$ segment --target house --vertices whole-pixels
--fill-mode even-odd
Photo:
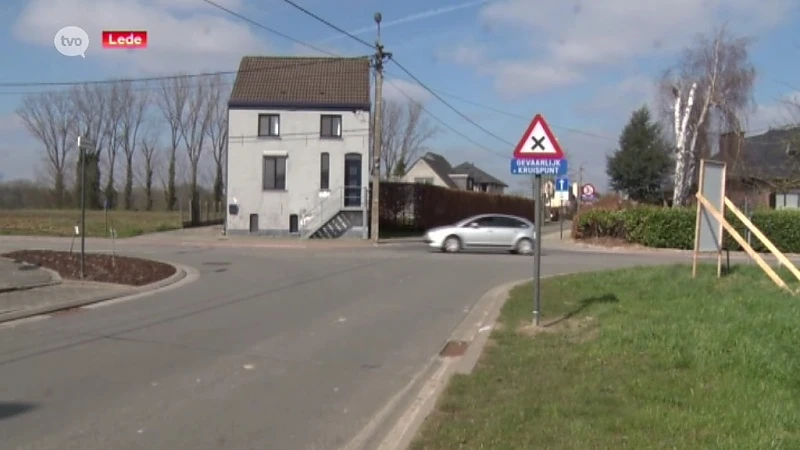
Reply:
[[[416,161],[403,176],[402,181],[409,183],[425,183],[453,189],[485,192],[503,194],[508,185],[477,167],[472,163],[466,162],[454,167],[441,155],[432,152],[428,152]]]
[[[742,208],[746,202],[750,209],[758,207],[783,208],[800,208],[800,126],[780,129],[772,129],[763,134],[744,138],[743,133],[723,133],[719,139],[719,152],[710,159],[726,162],[726,196]]]
[[[370,85],[370,64],[368,58],[262,57],[249,56],[242,58],[228,104],[227,197],[226,232],[233,234],[253,234],[277,236],[336,237],[347,235],[366,237],[369,163]]]

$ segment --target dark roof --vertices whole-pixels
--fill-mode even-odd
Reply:
[[[508,185],[477,167],[473,163],[465,162],[451,169],[451,174],[465,174],[472,178],[475,183],[483,183],[499,185],[504,187],[508,187]]]
[[[730,175],[738,177],[754,178],[764,180],[772,180],[784,178],[796,178],[800,173],[800,126],[778,129],[772,129],[763,134],[744,138],[740,149],[735,148],[735,136],[727,144],[722,136],[720,140],[720,152],[710,158],[727,163]]]
[[[420,158],[420,159],[425,161],[428,165],[447,186],[451,188],[458,188],[456,184],[449,176],[452,170],[450,163],[441,155],[432,152],[428,152]]]
[[[247,56],[242,58],[229,101],[230,107],[263,106],[292,107],[324,107],[361,109],[370,110],[370,64],[368,58],[278,57]]]

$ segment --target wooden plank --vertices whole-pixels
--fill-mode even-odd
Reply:
[[[720,221],[720,225],[718,231],[719,241],[718,254],[717,275],[720,279],[722,272],[722,250],[724,243],[724,227]],[[721,187],[720,194],[722,199],[725,200],[726,198],[726,189],[725,191],[726,179],[727,165],[723,162],[722,168],[721,183]],[[723,201],[722,207],[722,211],[720,213],[724,219],[725,204]]]
[[[733,213],[767,248],[781,263],[783,265],[787,267],[798,280],[800,280],[800,272],[794,264],[755,226],[743,212],[736,207],[734,203],[727,198],[725,198],[725,204]]]
[[[715,217],[739,244],[769,277],[778,286],[790,292],[792,292],[786,284],[778,275],[751,246],[747,244],[746,240],[742,237],[734,227],[730,225],[713,205],[698,192],[696,195],[698,202],[702,203],[705,209]]]

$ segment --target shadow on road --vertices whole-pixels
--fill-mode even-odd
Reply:
[[[614,294],[608,293],[601,296],[594,296],[581,300],[579,307],[551,322],[543,325],[545,327],[551,327],[571,318],[595,304],[616,303],[619,301],[618,297]]]
[[[9,402],[0,402],[0,420],[4,420],[15,416],[20,415],[35,409],[37,405],[29,403]]]

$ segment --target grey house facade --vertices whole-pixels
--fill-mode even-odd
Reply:
[[[365,236],[369,169],[370,67],[368,58],[270,57],[244,57],[241,62],[228,105],[227,198],[226,232],[232,234],[251,234],[321,238],[333,238],[348,235]]]

